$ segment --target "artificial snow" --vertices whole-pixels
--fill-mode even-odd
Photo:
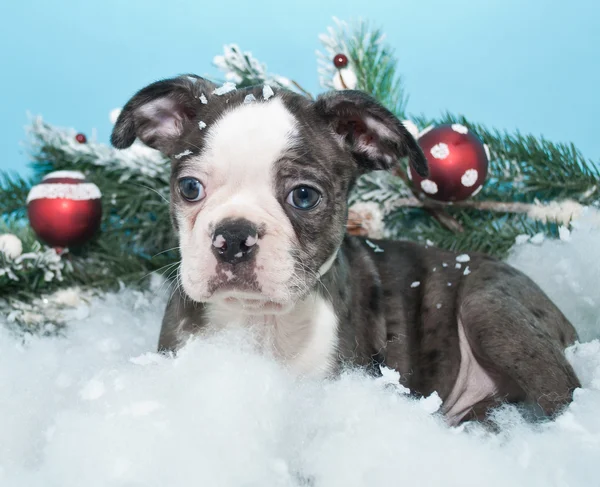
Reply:
[[[181,158],[192,154],[192,151],[188,149],[187,149],[182,152],[175,155],[174,156],[175,159],[181,159]]]
[[[265,84],[262,91],[264,100],[269,100],[273,95],[274,97],[274,92],[270,85],[266,84]]]
[[[568,349],[567,354],[583,384],[569,408],[554,421],[536,425],[525,421],[514,407],[502,407],[493,414],[500,431],[495,433],[471,423],[454,428],[447,427],[439,415],[440,400],[436,393],[424,399],[412,399],[398,383],[397,372],[383,368],[381,378],[371,378],[354,369],[333,380],[296,379],[281,365],[255,351],[251,337],[239,332],[190,341],[175,358],[155,353],[167,288],[142,293],[127,289],[87,300],[75,291],[63,291],[57,299],[78,306],[65,329],[57,337],[15,336],[2,316],[0,331],[0,485],[12,487],[187,487],[192,485],[317,487],[382,485],[431,486],[568,486],[573,487],[598,485],[597,463],[600,456],[600,294],[597,270],[600,253],[600,223],[581,217],[572,228],[570,242],[548,239],[537,245],[526,243],[514,247],[508,261],[529,274],[573,321],[583,342]]]
[[[213,91],[213,94],[220,96],[230,92],[236,90],[236,84],[232,82],[226,81],[221,87],[217,88]]]

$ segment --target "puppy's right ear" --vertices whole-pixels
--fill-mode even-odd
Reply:
[[[145,144],[168,155],[174,142],[183,134],[185,126],[196,118],[198,109],[202,104],[201,100],[206,102],[216,87],[213,83],[194,75],[188,75],[156,82],[144,88],[135,94],[126,104],[122,110],[114,126],[111,136],[111,142],[114,147],[121,149],[131,146],[137,137]]]

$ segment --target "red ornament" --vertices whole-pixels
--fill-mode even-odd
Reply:
[[[336,68],[340,69],[346,67],[348,64],[348,57],[344,54],[340,53],[334,56],[333,62]]]
[[[75,137],[76,141],[82,144],[86,143],[87,141],[87,140],[86,136],[82,133],[78,133]]]
[[[482,187],[487,175],[489,160],[487,148],[476,135],[461,124],[443,124],[423,133],[418,138],[418,142],[428,161],[429,167],[429,176],[425,178],[419,176],[411,166],[409,170],[409,176],[418,191],[433,199],[449,202],[464,200],[478,193]]]
[[[101,198],[101,192],[95,184],[86,181],[82,173],[75,171],[56,171],[45,176],[40,184],[33,187],[30,191],[27,198],[28,208],[28,215],[31,227],[39,238],[50,246],[62,248],[80,245],[88,241],[99,229],[102,215]]]

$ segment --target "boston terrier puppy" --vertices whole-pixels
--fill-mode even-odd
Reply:
[[[321,377],[333,375],[347,365],[377,368],[381,364],[400,372],[401,383],[419,396],[437,392],[443,401],[442,411],[451,426],[470,419],[483,419],[490,408],[503,402],[533,403],[543,415],[552,417],[571,401],[573,389],[581,386],[563,351],[578,338],[572,325],[533,281],[508,265],[483,254],[462,255],[405,241],[370,240],[346,235],[348,196],[358,176],[371,170],[390,170],[407,159],[419,174],[428,175],[427,161],[415,140],[392,113],[363,92],[346,90],[324,94],[314,101],[295,93],[266,85],[234,90],[230,84],[219,87],[203,78],[188,75],[155,82],[136,93],[123,107],[110,139],[116,148],[128,148],[137,139],[171,158],[171,215],[182,258],[176,288],[167,305],[158,346],[160,351],[176,351],[189,337],[238,326],[256,333],[258,343],[300,375]]]

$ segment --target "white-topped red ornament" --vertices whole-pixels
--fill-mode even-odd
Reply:
[[[40,240],[55,248],[63,248],[77,246],[89,241],[99,228],[102,216],[101,193],[98,186],[86,180],[84,174],[78,171],[56,171],[46,175],[39,184],[32,187],[27,197],[28,213],[30,225]]]
[[[411,165],[409,171],[409,176],[415,188],[426,196],[437,200],[449,202],[464,200],[478,193],[481,189],[487,176],[489,161],[489,156],[487,148],[477,136],[465,126],[461,124],[443,124],[420,133],[417,140],[428,161],[429,169],[429,176],[425,178],[418,175]]]

